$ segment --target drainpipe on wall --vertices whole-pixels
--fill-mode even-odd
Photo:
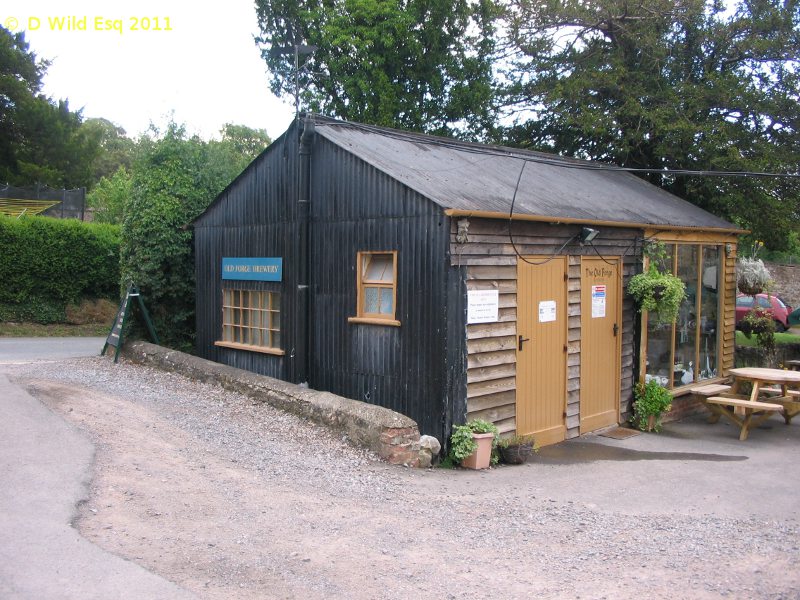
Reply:
[[[310,325],[311,317],[310,308],[310,168],[313,138],[315,131],[312,116],[306,115],[303,123],[299,146],[298,209],[298,230],[296,254],[298,258],[297,272],[296,343],[296,358],[295,375],[298,383],[308,383],[310,358],[309,353],[311,332]]]

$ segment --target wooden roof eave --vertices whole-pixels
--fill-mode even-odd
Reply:
[[[657,235],[661,232],[694,232],[698,234],[711,233],[726,236],[736,236],[748,233],[746,229],[730,228],[696,227],[664,224],[642,223],[588,219],[540,215],[520,214],[511,214],[511,220],[550,223],[611,227],[643,229],[650,234]],[[509,220],[509,214],[505,213],[451,208],[444,211],[448,217],[470,217]]]

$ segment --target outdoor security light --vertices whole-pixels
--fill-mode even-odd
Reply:
[[[595,229],[587,227],[583,227],[580,234],[580,244],[589,243],[596,238],[597,234],[598,236],[599,231]]]

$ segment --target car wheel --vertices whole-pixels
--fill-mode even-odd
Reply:
[[[785,332],[787,328],[786,327],[781,321],[775,320],[775,331],[780,333]]]

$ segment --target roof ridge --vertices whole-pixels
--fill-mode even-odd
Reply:
[[[308,114],[314,121],[314,126],[324,126],[343,127],[368,133],[382,135],[406,141],[414,141],[426,144],[442,146],[478,154],[493,155],[524,160],[535,158],[554,166],[577,167],[600,170],[618,170],[623,173],[628,171],[616,164],[571,157],[551,153],[495,144],[469,141],[427,133],[404,130],[382,126],[366,124],[338,119],[314,113]]]

